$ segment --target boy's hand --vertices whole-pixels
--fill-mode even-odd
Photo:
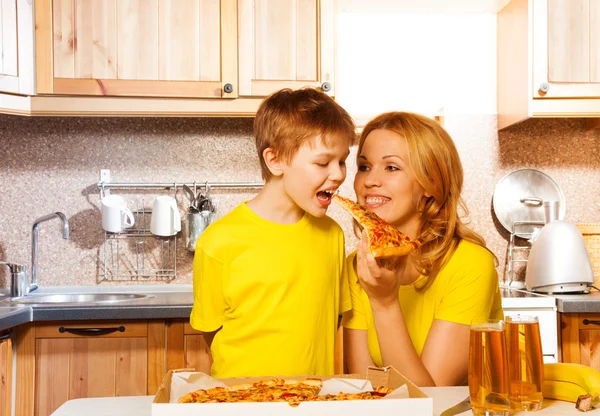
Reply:
[[[392,261],[386,258],[385,267],[381,267],[370,252],[368,247],[366,231],[363,230],[362,236],[357,248],[357,272],[360,283],[374,306],[379,306],[386,307],[394,304],[398,302],[398,293],[400,285],[399,277],[403,274],[406,267],[406,256],[399,257]]]

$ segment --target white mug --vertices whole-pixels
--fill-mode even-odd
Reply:
[[[176,201],[173,197],[167,196],[160,196],[155,198],[153,205],[151,219],[151,225],[150,230],[152,234],[160,236],[172,236],[178,233],[181,229],[181,218]]]
[[[102,204],[102,226],[104,230],[111,232],[120,232],[128,228],[132,227],[135,221],[133,214],[129,208],[127,207],[125,199],[119,195],[108,195],[103,198],[101,202]]]

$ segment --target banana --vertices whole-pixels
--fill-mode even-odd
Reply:
[[[572,402],[577,402],[578,397],[589,393],[593,398],[592,403],[595,405],[600,404],[600,372],[588,366],[574,363],[546,363],[544,366],[544,375],[543,396],[547,398],[567,401]]]

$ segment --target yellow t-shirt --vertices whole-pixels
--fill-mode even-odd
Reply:
[[[401,286],[399,290],[399,300],[408,331],[417,353],[421,355],[427,337],[434,320],[442,320],[466,325],[470,325],[473,319],[503,319],[503,313],[497,273],[495,269],[493,255],[483,247],[467,241],[462,240],[450,259],[429,287],[423,291],[417,291],[416,286],[425,276],[421,276],[414,284]],[[361,287],[353,264],[356,253],[352,253],[347,259],[346,266],[352,301],[352,311],[345,314],[343,324],[346,328],[367,330],[369,352],[374,363],[379,366],[383,365],[371,307],[367,294]]]
[[[211,373],[214,377],[318,375],[331,375],[334,371],[334,346],[339,314],[351,309],[349,289],[343,275],[345,253],[343,230],[334,220],[326,216],[319,218],[307,214],[296,224],[277,224],[261,218],[243,203],[206,229],[197,242],[193,266],[194,303],[190,319],[191,326],[200,331],[211,332],[221,328],[215,336],[211,346],[213,361]]]

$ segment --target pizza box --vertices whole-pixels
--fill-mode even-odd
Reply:
[[[335,379],[342,379],[352,383],[369,381],[375,387],[381,386],[394,388],[396,392],[402,391],[406,394],[407,398],[389,398],[378,400],[360,400],[317,402],[303,402],[294,408],[286,402],[272,402],[210,403],[171,403],[171,388],[178,373],[194,371],[189,369],[171,370],[165,375],[153,401],[152,408],[152,416],[169,416],[214,415],[237,416],[243,415],[282,416],[349,415],[363,415],[373,412],[380,414],[404,414],[417,416],[433,414],[433,401],[419,388],[392,367],[379,368],[369,367],[366,375],[337,375],[329,377],[310,377],[335,382]],[[245,378],[217,379],[227,385],[234,385],[269,379],[275,377],[259,377],[257,378]],[[287,379],[303,379],[308,377],[283,377]],[[201,373],[192,373],[192,375],[207,376]]]

